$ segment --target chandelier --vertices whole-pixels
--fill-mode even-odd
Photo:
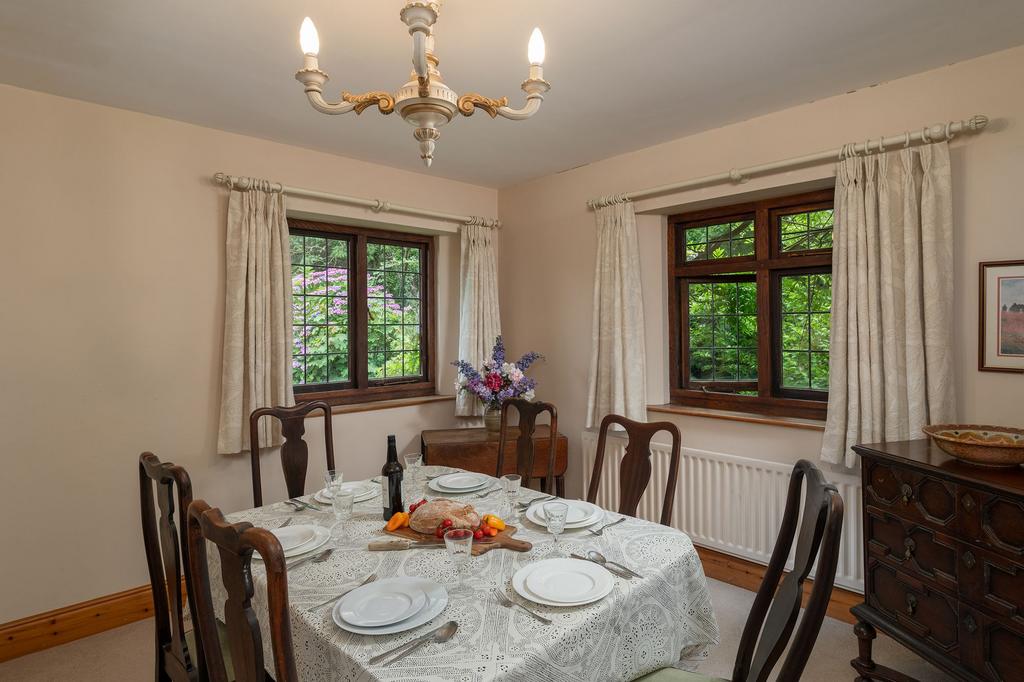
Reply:
[[[304,56],[304,67],[294,75],[300,81],[313,108],[325,114],[343,114],[354,110],[357,115],[375,104],[380,112],[385,115],[397,111],[404,120],[414,127],[413,136],[419,142],[420,156],[426,166],[430,167],[440,128],[448,123],[459,113],[469,117],[479,108],[492,117],[500,116],[512,120],[525,120],[536,113],[550,85],[543,77],[542,63],[546,52],[543,37],[538,27],[533,30],[528,44],[529,76],[520,86],[526,95],[526,105],[519,109],[509,108],[507,97],[494,99],[473,92],[459,96],[442,81],[434,48],[433,24],[437,21],[441,0],[409,0],[399,14],[406,25],[413,40],[413,70],[409,80],[396,92],[377,91],[355,94],[343,91],[339,102],[329,102],[323,98],[323,88],[330,77],[318,67],[319,37],[311,18],[305,17],[300,29],[300,43]]]

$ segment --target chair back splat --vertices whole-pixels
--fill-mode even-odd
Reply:
[[[190,569],[195,587],[194,598],[200,639],[214,643],[218,637],[217,624],[212,600],[206,550],[207,540],[215,545],[219,554],[223,584],[228,594],[224,607],[224,623],[236,682],[263,682],[266,678],[260,625],[252,606],[253,586],[251,563],[253,551],[258,552],[263,560],[267,578],[267,599],[276,682],[298,682],[291,633],[285,559],[278,539],[267,530],[244,522],[235,524],[226,522],[220,510],[210,507],[204,500],[196,500],[190,505],[188,515],[188,538],[190,550]],[[205,651],[210,682],[229,682],[221,647],[207,646]]]
[[[184,529],[179,530],[175,517],[178,513],[183,526],[192,495],[190,478],[184,469],[169,462],[163,463],[151,452],[140,454],[138,467],[143,538],[153,597],[156,641],[155,681],[160,682],[196,682],[204,679],[204,656],[202,644],[197,640],[194,651],[190,651],[184,633],[182,579],[184,575],[188,593],[192,592],[191,579],[187,572],[189,555]],[[195,606],[190,602],[191,616],[195,619]]]
[[[609,430],[614,423],[622,427],[628,439],[620,466],[620,486],[619,513],[635,516],[638,505],[650,481],[652,468],[650,460],[650,446],[653,435],[665,430],[671,437],[671,455],[669,472],[660,521],[664,525],[671,525],[671,520],[678,475],[680,455],[680,436],[677,427],[672,422],[656,422],[648,423],[635,421],[610,413],[601,421],[594,466],[587,497],[588,502],[595,503],[599,489]]]
[[[782,524],[766,573],[756,596],[741,638],[732,680],[759,682],[767,679],[786,647],[791,646],[777,677],[780,682],[795,682],[799,680],[816,641],[829,601],[837,568],[844,509],[842,499],[835,487],[827,482],[819,469],[805,459],[795,465],[790,481]],[[804,582],[817,560],[817,568],[810,597],[790,646],[790,639],[800,612]],[[783,571],[795,538],[796,548],[793,570],[783,576]],[[802,485],[804,489],[802,519],[800,515]]]
[[[303,437],[305,430],[305,420],[312,411],[322,410],[324,418],[325,449],[328,470],[335,469],[331,412],[331,408],[325,401],[313,401],[298,404],[293,407],[270,407],[255,409],[250,416],[250,446],[254,507],[263,506],[259,450],[259,421],[261,417],[268,416],[278,419],[281,423],[283,441],[280,451],[281,461],[289,499],[300,496],[305,493],[305,482],[308,463],[308,447]]]
[[[518,414],[518,436],[516,440],[516,473],[522,477],[521,485],[528,488],[534,473],[536,449],[534,438],[538,417],[546,411],[550,416],[550,431],[547,451],[548,459],[544,474],[545,492],[553,494],[555,488],[554,471],[558,433],[557,428],[557,410],[553,404],[539,401],[533,402],[521,399],[510,399],[502,404],[496,475],[499,479],[504,473],[505,446],[510,437],[509,411],[514,408]]]

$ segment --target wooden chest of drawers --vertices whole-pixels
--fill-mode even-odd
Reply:
[[[863,679],[901,682],[910,679],[871,660],[871,644],[877,628],[957,678],[965,680],[1024,680],[1024,470],[979,468],[961,463],[942,452],[927,439],[853,447],[861,457],[865,571],[865,602],[851,609],[859,621],[854,629],[860,641],[860,656],[851,663]]]

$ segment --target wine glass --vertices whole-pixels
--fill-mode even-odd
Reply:
[[[517,474],[509,474],[501,477],[501,483],[505,498],[505,504],[506,508],[502,510],[502,515],[511,520],[517,520],[518,516],[518,509],[517,504],[519,491],[521,483],[521,476]]]
[[[554,537],[553,554],[557,557],[559,552],[558,545],[558,536],[564,531],[568,509],[567,503],[554,501],[543,504],[547,529]]]
[[[451,529],[444,534],[445,545],[456,569],[457,580],[452,592],[462,592],[465,588],[464,578],[468,570],[470,559],[472,555],[473,531],[466,529]]]

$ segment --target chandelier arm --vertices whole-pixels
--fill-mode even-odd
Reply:
[[[513,109],[507,106],[503,106],[496,109],[497,114],[509,120],[524,120],[533,116],[539,109],[543,100],[543,95],[535,94],[527,96],[527,101],[525,106],[519,109]]]
[[[345,114],[357,109],[358,103],[348,101],[330,102],[324,99],[320,90],[307,89],[306,92],[309,101],[313,108],[322,113],[332,115]]]
[[[471,116],[475,111],[478,108],[486,112],[491,118],[495,118],[498,114],[498,109],[503,107],[507,108],[508,102],[508,97],[503,97],[496,99],[487,97],[478,93],[468,93],[458,98],[457,107],[460,113],[465,116]]]

